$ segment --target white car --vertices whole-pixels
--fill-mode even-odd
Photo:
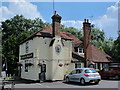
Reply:
[[[93,68],[77,68],[70,73],[66,75],[65,76],[65,81],[68,82],[72,81],[75,82],[79,82],[83,85],[87,83],[95,82],[93,83],[98,84],[101,79],[101,77],[97,71]]]

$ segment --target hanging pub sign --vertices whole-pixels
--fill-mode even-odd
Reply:
[[[21,60],[32,58],[33,58],[33,53],[28,53],[30,54],[21,55]]]

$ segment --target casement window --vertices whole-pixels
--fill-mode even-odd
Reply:
[[[28,72],[28,63],[27,65],[28,61],[29,60],[25,60],[25,72]]]
[[[75,63],[75,68],[81,68],[81,63]]]
[[[29,51],[29,42],[26,42],[25,45],[25,52],[28,53]]]
[[[78,48],[78,53],[84,53],[84,52],[83,48]]]

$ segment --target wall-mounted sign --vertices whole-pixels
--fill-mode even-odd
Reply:
[[[32,58],[33,58],[33,53],[28,53],[30,54],[21,55],[21,60]]]

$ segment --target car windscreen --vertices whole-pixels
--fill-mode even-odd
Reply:
[[[94,69],[87,69],[86,68],[85,73],[95,73],[98,72]]]

